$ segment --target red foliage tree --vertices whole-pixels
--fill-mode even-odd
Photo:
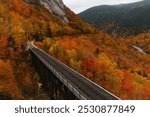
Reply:
[[[150,99],[150,91],[149,86],[145,85],[143,85],[143,99],[148,100]]]
[[[0,54],[1,59],[2,58],[6,56],[7,56],[7,51],[8,41],[8,37],[7,36],[3,36],[1,37],[0,38],[0,51],[1,49]]]

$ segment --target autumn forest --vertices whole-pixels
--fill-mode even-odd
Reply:
[[[32,65],[30,53],[26,49],[26,44],[28,40],[34,40],[36,45],[54,57],[88,78],[109,91],[122,99],[130,99],[137,100],[143,99],[145,100],[150,99],[150,36],[149,30],[138,34],[137,35],[119,36],[112,35],[97,29],[95,27],[79,18],[80,17],[74,14],[70,9],[65,6],[65,12],[69,22],[67,23],[62,22],[59,17],[52,13],[47,10],[44,6],[40,6],[35,4],[31,4],[22,0],[0,0],[0,94],[6,95],[8,99],[38,99],[38,92],[37,90],[39,78],[38,74]]]

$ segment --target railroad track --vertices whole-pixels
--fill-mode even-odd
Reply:
[[[51,70],[54,74],[56,74],[62,82],[63,83],[70,89],[72,93],[78,97],[78,99],[95,100],[119,100],[119,98],[103,88],[99,86],[82,75],[78,73],[64,64],[59,61],[46,53],[42,50],[36,47],[33,43],[34,42],[28,42],[29,49]]]

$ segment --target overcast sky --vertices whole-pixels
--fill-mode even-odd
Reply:
[[[63,0],[66,5],[67,6],[71,9],[76,13],[78,13],[87,9],[91,7],[106,4],[104,5],[108,4],[106,5],[111,5],[125,3],[130,3],[139,1],[143,1],[141,0]]]

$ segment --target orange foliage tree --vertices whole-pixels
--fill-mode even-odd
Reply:
[[[0,61],[0,92],[6,93],[13,99],[21,99],[21,93],[17,86],[16,82],[12,68],[12,66],[10,62],[10,61],[5,62],[1,60]]]
[[[12,1],[12,6],[13,10],[17,11],[18,12],[22,15],[27,16],[29,16],[31,12],[30,10],[30,6],[26,3],[20,0],[12,0],[11,3]]]
[[[122,88],[123,96],[122,95],[123,99],[129,99],[133,96],[134,90],[133,82],[134,80],[130,73],[128,72],[130,71],[125,70],[123,71],[124,75],[124,79],[122,81],[122,85],[121,83]]]

